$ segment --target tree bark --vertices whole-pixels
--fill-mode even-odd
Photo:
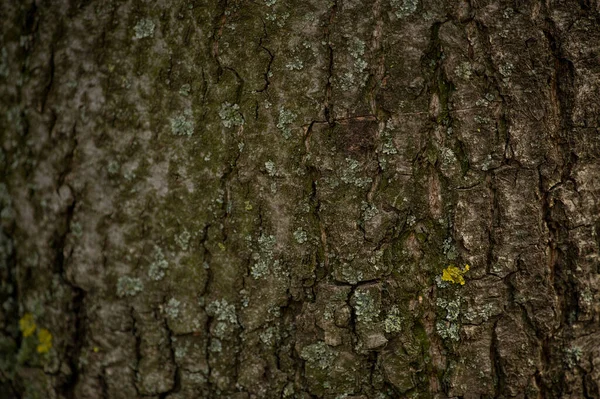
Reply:
[[[600,398],[600,29],[600,3],[595,0],[369,0],[8,1],[2,2],[0,61],[1,129],[0,182],[0,396],[4,398],[510,398]]]

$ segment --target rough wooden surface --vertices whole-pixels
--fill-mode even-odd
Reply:
[[[0,396],[4,398],[398,398],[600,398],[600,14],[598,1],[371,0],[23,1],[6,1],[0,5],[0,220]],[[455,281],[441,278],[454,269]]]

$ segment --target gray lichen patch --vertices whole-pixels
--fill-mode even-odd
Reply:
[[[295,230],[293,234],[295,240],[300,244],[301,244],[305,243],[308,239],[307,233],[301,228],[299,228]]]
[[[193,135],[195,123],[194,125],[192,110],[188,108],[183,113],[176,115],[170,119],[170,123],[171,129],[172,134],[179,136],[189,136]]]
[[[227,128],[243,125],[244,121],[243,115],[241,113],[240,108],[238,104],[232,104],[228,102],[224,102],[221,106],[219,110],[219,116],[221,120],[223,125]]]
[[[150,264],[148,272],[148,276],[153,280],[158,281],[163,279],[165,275],[166,269],[168,269],[169,265],[161,248],[155,245],[153,257],[154,261]]]
[[[358,176],[358,173],[361,172],[361,164],[357,160],[350,158],[345,159],[346,164],[342,171],[341,178],[342,182],[348,184],[352,184],[360,188],[367,188],[372,182],[372,177],[364,177]]]
[[[270,161],[265,162],[265,168],[267,172],[267,174],[271,177],[273,177],[277,174],[275,165],[273,161],[269,160]]]
[[[258,252],[254,252],[252,255],[253,263],[251,267],[251,274],[256,280],[265,276],[271,271],[275,270],[279,264],[279,260],[274,260],[275,253],[274,252],[276,241],[275,237],[272,235],[266,235],[262,234],[258,239]]]
[[[285,139],[289,139],[292,134],[292,128],[291,126],[296,119],[298,115],[292,111],[286,109],[282,107],[279,111],[279,115],[277,124],[277,128],[281,131]]]
[[[379,212],[378,208],[373,204],[368,203],[365,201],[363,201],[361,207],[363,214],[363,219],[365,222],[370,220],[378,214]]]
[[[580,363],[583,353],[582,348],[574,345],[564,349],[564,361],[568,368],[572,369],[576,367]]]
[[[286,64],[286,68],[291,71],[295,70],[299,71],[303,69],[304,68],[304,64],[302,60],[297,56],[292,60],[290,61]]]
[[[472,65],[468,62],[462,62],[457,66],[455,67],[454,72],[457,76],[465,80],[466,80],[470,79],[473,74],[473,69]]]
[[[418,0],[391,0],[390,2],[395,14],[397,18],[404,18],[416,12],[418,5]]]
[[[446,300],[442,298],[437,298],[436,304],[441,311],[446,313],[444,319],[445,320],[438,320],[436,324],[436,330],[440,336],[445,339],[449,339],[455,341],[460,341],[460,330],[459,317],[461,313],[460,305],[461,301],[459,297],[454,300]]]
[[[142,281],[138,278],[134,278],[126,276],[119,277],[117,284],[117,295],[120,297],[124,297],[129,296],[131,297],[136,295],[144,289]]]
[[[399,308],[395,304],[390,310],[387,315],[384,321],[384,328],[387,333],[399,333],[402,329],[402,325],[403,321],[400,314]]]
[[[364,58],[366,47],[365,42],[357,37],[354,37],[348,41],[348,52],[353,60],[352,66],[353,67],[340,76],[340,86],[345,91],[354,89],[357,86],[364,86],[368,77],[367,71],[368,64]]]
[[[236,312],[235,305],[228,303],[226,299],[222,299],[211,302],[206,308],[207,314],[215,318],[219,321],[225,321],[233,324],[237,324],[237,317]]]
[[[323,341],[318,342],[304,347],[300,353],[300,357],[312,365],[317,367],[321,369],[326,369],[330,367],[332,363],[336,356],[335,351]]]
[[[184,231],[180,234],[175,237],[175,241],[178,246],[184,251],[186,251],[189,249],[189,245],[191,237],[191,235],[188,231],[184,229]]]
[[[174,319],[178,317],[180,311],[180,307],[181,303],[180,301],[174,298],[171,298],[164,309],[166,314],[169,318]]]
[[[145,18],[138,21],[134,28],[134,39],[140,39],[149,37],[153,37],[155,28],[155,23],[151,19]]]
[[[365,286],[363,287],[358,287],[355,291],[351,301],[358,322],[362,322],[366,323],[374,321],[378,319],[380,312],[380,295],[377,287]]]
[[[220,340],[216,338],[212,338],[214,339],[211,339],[210,344],[208,348],[209,351],[214,353],[218,353],[222,351],[222,344]]]
[[[181,86],[179,90],[179,94],[185,97],[189,96],[191,91],[191,85],[186,83]]]

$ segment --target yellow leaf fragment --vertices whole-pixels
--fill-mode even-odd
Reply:
[[[456,284],[464,285],[465,283],[464,274],[470,269],[469,265],[465,265],[465,266],[462,270],[455,266],[451,265],[443,270],[442,279],[443,281],[447,281]]]

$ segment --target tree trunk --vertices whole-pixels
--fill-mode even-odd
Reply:
[[[600,398],[600,6],[597,0],[502,1],[498,0],[361,0],[14,1],[2,1],[0,64],[1,121],[0,184],[0,398],[451,398]]]

